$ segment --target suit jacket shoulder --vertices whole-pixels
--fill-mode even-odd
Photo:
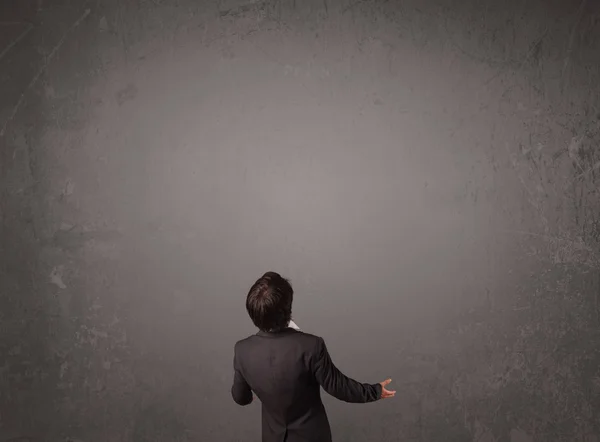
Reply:
[[[321,353],[324,345],[324,341],[322,337],[309,333],[293,329],[289,329],[286,333],[285,339],[286,345],[293,344],[306,355],[312,356]],[[234,353],[243,359],[245,355],[250,353],[258,346],[262,346],[281,338],[266,338],[259,333],[257,333],[237,341],[234,346]]]

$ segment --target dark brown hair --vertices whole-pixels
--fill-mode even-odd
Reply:
[[[293,295],[293,289],[289,281],[275,272],[267,272],[253,284],[248,293],[246,301],[246,308],[249,315],[254,324],[262,331],[280,331],[288,326],[288,324],[291,319]]]

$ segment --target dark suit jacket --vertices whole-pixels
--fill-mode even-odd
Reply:
[[[280,332],[272,333],[260,332],[236,343],[234,354],[234,379],[231,391],[234,401],[240,405],[248,405],[253,401],[253,391],[262,403],[262,442],[332,442],[332,437],[328,418],[320,394],[320,387],[333,396],[340,400],[353,403],[365,403],[377,401],[381,396],[382,388],[380,384],[363,384],[349,378],[337,369],[331,359],[323,338],[289,328]]]

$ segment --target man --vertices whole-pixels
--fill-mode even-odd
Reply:
[[[256,395],[262,404],[262,442],[332,442],[332,437],[329,422],[320,394],[320,387],[339,400],[354,403],[367,403],[394,396],[396,391],[388,391],[385,387],[390,383],[390,379],[377,384],[362,384],[344,375],[332,362],[323,338],[289,327],[292,311],[293,289],[287,280],[275,272],[267,272],[253,284],[247,296],[246,309],[253,322],[259,329],[258,333],[236,343],[234,351],[234,378],[231,393],[235,402],[243,406],[251,403]]]

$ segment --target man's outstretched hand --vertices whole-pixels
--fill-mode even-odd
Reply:
[[[391,383],[391,379],[387,379],[386,381],[380,382],[380,384],[382,388],[381,399],[384,399],[394,397],[396,392],[395,390],[393,391],[386,389],[387,388],[385,387]]]

